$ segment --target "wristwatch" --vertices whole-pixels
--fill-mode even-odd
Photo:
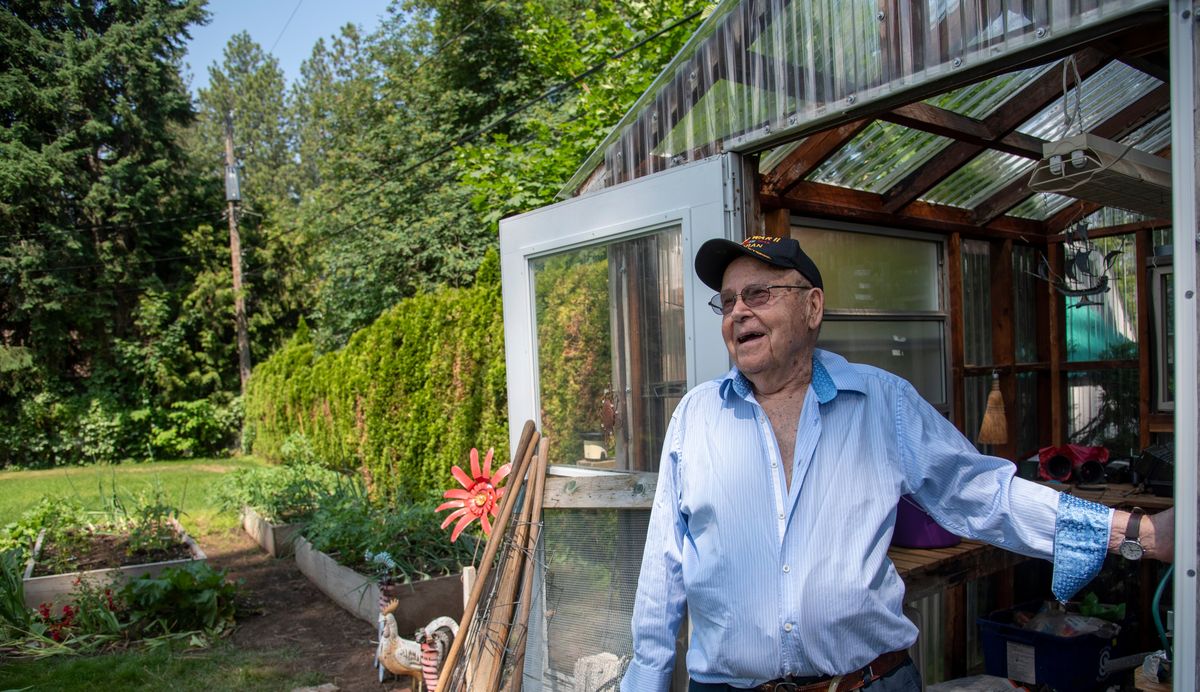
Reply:
[[[1134,507],[1131,511],[1126,528],[1124,539],[1118,548],[1119,554],[1127,559],[1136,561],[1143,557],[1145,550],[1139,541],[1140,522],[1144,512],[1140,507]]]

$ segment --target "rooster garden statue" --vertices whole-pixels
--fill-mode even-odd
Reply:
[[[379,618],[380,637],[376,655],[376,664],[379,668],[379,678],[381,683],[385,676],[385,671],[412,679],[414,692],[420,692],[423,685],[428,692],[436,692],[436,683],[441,666],[458,630],[458,623],[450,617],[438,617],[416,632],[416,641],[400,638],[394,614],[399,604],[397,600],[392,599],[382,608]]]

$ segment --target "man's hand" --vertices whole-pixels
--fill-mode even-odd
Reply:
[[[1153,515],[1145,515],[1141,518],[1138,539],[1145,552],[1143,557],[1167,563],[1173,562],[1174,552],[1174,509],[1171,508]],[[1130,516],[1129,512],[1118,510],[1113,513],[1108,547],[1110,552],[1116,553],[1121,543],[1125,538],[1125,530]]]

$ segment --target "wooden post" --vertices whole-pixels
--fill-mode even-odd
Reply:
[[[1150,445],[1150,425],[1152,388],[1151,383],[1153,376],[1151,324],[1153,318],[1150,304],[1151,296],[1151,289],[1148,277],[1148,262],[1151,252],[1151,239],[1152,231],[1140,231],[1135,233],[1136,303],[1138,356],[1139,366],[1139,408],[1138,412],[1139,448],[1144,448]]]
[[[764,235],[782,238],[792,238],[790,218],[790,209],[784,209],[774,209],[764,212]]]
[[[1016,414],[1016,376],[1012,367],[1015,361],[1015,335],[1013,325],[1013,271],[1012,267],[1013,243],[1010,239],[991,246],[991,296],[993,363],[1002,368],[1000,372],[1000,388],[1005,406],[1008,441],[995,447],[995,455],[1016,461],[1017,448],[1016,433],[1018,429]]]
[[[1049,305],[1049,356],[1050,398],[1048,404],[1050,408],[1051,444],[1056,446],[1064,444],[1066,433],[1066,385],[1063,365],[1065,358],[1065,309],[1062,297],[1057,294],[1052,282],[1045,282]],[[1063,252],[1061,244],[1057,242],[1047,242],[1046,257],[1051,272],[1061,276],[1063,271]]]
[[[965,431],[965,390],[964,375],[965,355],[963,301],[962,244],[961,233],[955,232],[949,236],[947,247],[947,256],[950,327],[949,332],[949,346],[951,366],[951,379],[950,386],[952,422],[967,435],[973,436],[976,431]]]

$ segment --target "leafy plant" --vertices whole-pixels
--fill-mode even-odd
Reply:
[[[211,634],[221,634],[233,626],[236,609],[237,585],[227,580],[224,570],[215,570],[205,563],[197,562],[164,570],[157,576],[145,575],[126,584],[120,592],[129,609],[130,625],[135,636],[165,635],[187,631],[202,630]]]
[[[0,635],[0,639],[6,639],[29,629],[31,622],[30,612],[24,603],[23,572],[24,563],[22,551],[14,547],[0,552]]]
[[[452,544],[440,526],[440,518],[435,512],[437,498],[431,494],[424,501],[384,505],[372,504],[360,483],[346,482],[323,500],[303,531],[315,548],[334,556],[347,566],[362,572],[381,582],[406,582],[453,573],[471,561],[481,539],[465,532],[460,541]]]
[[[268,520],[277,523],[292,523],[306,520],[316,508],[320,498],[334,489],[341,477],[336,471],[311,463],[241,469],[227,475],[214,492],[216,502],[223,510],[236,511],[247,505]]]

